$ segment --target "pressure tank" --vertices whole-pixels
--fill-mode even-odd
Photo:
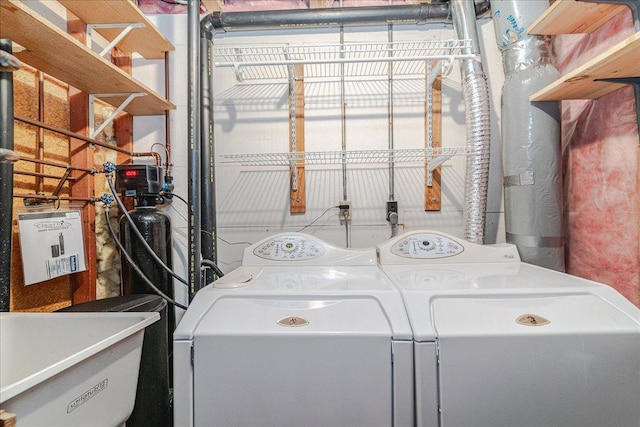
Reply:
[[[138,197],[138,206],[128,213],[145,240],[159,258],[170,268],[172,267],[171,225],[169,217],[155,207],[156,195],[147,197]],[[166,295],[173,298],[174,294],[172,276],[154,260],[147,249],[132,229],[126,217],[122,216],[120,220],[120,238],[124,247],[135,263],[149,280]],[[150,288],[132,267],[126,259],[122,256],[122,282],[124,295],[141,294],[155,294],[154,290]],[[171,308],[168,312],[168,332],[169,354],[172,354],[172,334],[175,327],[175,313]]]

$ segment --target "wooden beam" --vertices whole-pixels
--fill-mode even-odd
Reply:
[[[221,11],[224,4],[224,0],[201,0],[201,3],[204,5],[208,12],[217,12]]]
[[[289,101],[290,145],[293,146],[293,128],[295,125],[295,152],[305,152],[304,109],[304,64],[297,64],[293,66],[293,92],[295,95],[295,99]],[[305,213],[306,209],[305,165],[304,160],[298,160],[295,165],[297,187],[294,191],[293,184],[293,170],[290,171],[290,181],[291,185],[290,192],[290,214]],[[295,117],[293,116],[292,105],[295,107]],[[290,97],[292,92],[290,86],[289,91]]]
[[[312,9],[317,9],[324,8],[326,7],[325,0],[310,0],[310,2],[309,7]]]
[[[442,146],[442,78],[438,75],[432,86],[432,107],[431,105],[432,114],[431,118],[432,122],[432,148],[438,148]],[[428,165],[425,161],[425,211],[441,211],[441,168],[440,166],[433,170],[431,174],[432,175],[431,186],[428,182]],[[425,114],[428,114],[428,105],[425,105]],[[425,124],[428,119],[426,116]]]
[[[95,205],[86,202],[82,209],[82,220],[87,270],[77,273],[73,275],[73,304],[96,300],[97,264],[95,237]],[[89,135],[88,111],[88,94],[70,86],[69,95],[70,131],[83,135]],[[71,138],[69,160],[72,165],[87,168],[94,168],[93,150],[82,140]],[[85,172],[75,176],[76,180],[71,183],[71,195],[75,197],[93,197],[95,192],[94,176]],[[72,36],[83,43],[86,37],[86,25],[79,19],[69,12],[67,23],[67,30]]]

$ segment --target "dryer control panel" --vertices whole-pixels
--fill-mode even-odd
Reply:
[[[425,259],[434,259],[448,257],[456,255],[464,251],[464,245],[440,234],[428,233],[415,233],[417,234],[406,235],[404,239],[399,240],[391,248],[392,253],[402,257]]]
[[[318,257],[323,255],[325,251],[322,245],[314,241],[299,235],[285,235],[272,238],[259,244],[253,251],[255,255],[261,258],[271,260],[297,260],[308,259]]]
[[[519,262],[520,258],[515,246],[510,244],[479,245],[445,233],[429,230],[416,230],[395,237],[377,246],[377,254],[378,262],[383,265],[391,265],[396,264],[400,265],[421,264],[467,263],[504,262]]]
[[[242,266],[268,266],[277,265],[300,266],[304,265],[327,266],[364,266],[377,264],[375,248],[360,249],[342,248],[332,245],[308,234],[293,232],[274,235],[245,248],[242,261]]]

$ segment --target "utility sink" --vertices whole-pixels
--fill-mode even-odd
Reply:
[[[133,410],[145,327],[159,320],[159,313],[131,313],[0,313],[0,408],[15,414],[19,427],[38,426],[123,426]]]

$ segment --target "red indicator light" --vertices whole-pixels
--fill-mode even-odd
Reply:
[[[125,170],[123,173],[125,177],[130,178],[135,178],[139,176],[139,171],[137,170]]]

